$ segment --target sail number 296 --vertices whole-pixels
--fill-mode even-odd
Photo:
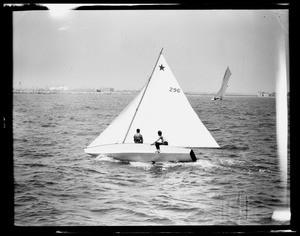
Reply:
[[[180,88],[178,88],[170,87],[169,90],[169,92],[172,92],[177,93],[175,92],[180,93]]]

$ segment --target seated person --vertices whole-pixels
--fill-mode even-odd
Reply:
[[[137,143],[143,143],[143,137],[140,133],[140,129],[138,129],[137,128],[136,133],[134,136],[134,142]]]
[[[153,143],[152,145],[155,145],[158,153],[159,151],[160,153],[160,145],[168,145],[168,143],[166,139],[162,136],[162,132],[160,131],[158,131],[158,136],[159,136],[158,140]],[[158,141],[161,140],[161,142]]]

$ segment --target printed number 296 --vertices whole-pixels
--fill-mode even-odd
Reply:
[[[180,88],[176,88],[170,87],[169,90],[169,92],[175,92],[180,93]]]

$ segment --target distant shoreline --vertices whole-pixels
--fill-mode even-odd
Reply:
[[[100,92],[93,90],[89,89],[83,90],[54,90],[36,89],[13,89],[13,93],[16,94],[127,94],[136,93],[139,91],[129,90],[118,91],[108,92]]]
[[[114,94],[135,94],[139,92],[140,91],[134,90],[124,90],[109,92],[98,92],[94,90],[90,89],[82,90],[56,90],[36,89],[14,89],[13,92],[15,94],[103,94],[107,95]],[[212,96],[216,95],[214,93],[204,92],[186,92],[184,93],[188,96]],[[257,97],[257,95],[255,94],[251,94],[233,93],[229,93],[225,95],[228,97],[242,96],[249,97]]]

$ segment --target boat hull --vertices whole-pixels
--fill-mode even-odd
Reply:
[[[160,151],[158,154],[154,145],[146,144],[111,144],[107,145],[103,145],[94,147],[87,147],[84,152],[91,155],[98,155],[102,154],[113,158],[122,161],[152,162],[191,162],[196,161],[196,157],[194,153],[191,149],[164,145],[160,146]]]

